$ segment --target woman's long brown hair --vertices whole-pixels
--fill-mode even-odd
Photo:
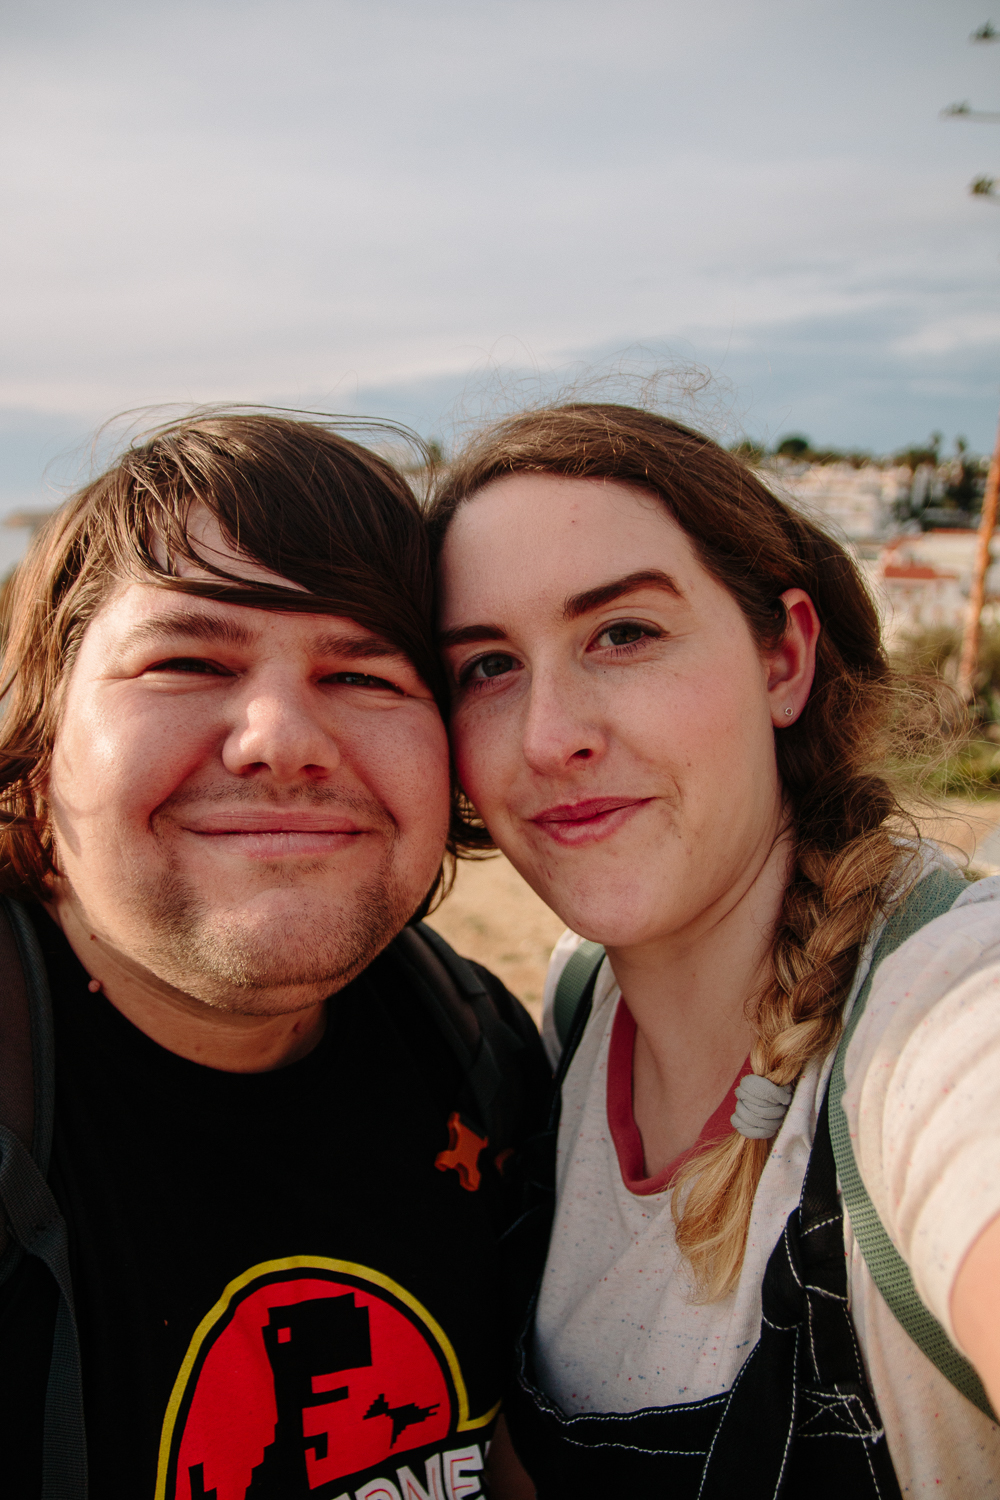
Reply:
[[[885,767],[914,748],[932,701],[899,684],[884,655],[877,611],[852,558],[834,539],[773,495],[754,472],[708,437],[654,413],[617,405],[576,404],[527,412],[486,430],[452,465],[428,512],[432,540],[439,551],[454,512],[488,482],[516,471],[614,480],[655,494],[687,534],[706,570],[735,597],[761,650],[778,645],[787,625],[781,594],[797,586],[811,595],[821,622],[814,683],[804,710],[793,725],[775,732],[776,755],[792,823],[794,862],[771,944],[769,968],[752,1005],[752,1069],[782,1085],[795,1082],[811,1059],[827,1055],[841,1034],[841,1012],[865,940],[883,907],[889,881],[902,890],[900,827],[913,827],[896,798]],[[678,1244],[692,1265],[699,1299],[714,1300],[734,1289],[740,1275],[754,1195],[772,1144],[734,1133],[690,1162],[675,1181],[673,1200]],[[485,831],[468,808],[468,842],[481,845]]]

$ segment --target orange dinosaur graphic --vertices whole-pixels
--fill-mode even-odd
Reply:
[[[480,1185],[481,1177],[478,1162],[480,1154],[488,1144],[488,1137],[479,1136],[462,1120],[459,1112],[453,1112],[448,1119],[449,1141],[448,1149],[439,1153],[435,1160],[435,1165],[439,1171],[457,1170],[461,1187],[474,1193]]]

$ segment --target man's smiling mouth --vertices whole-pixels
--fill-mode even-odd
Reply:
[[[185,819],[182,824],[184,830],[220,849],[247,857],[271,859],[334,853],[349,847],[361,837],[375,831],[372,825],[348,814],[318,809],[313,810],[241,809],[230,814],[215,812],[204,818]]]

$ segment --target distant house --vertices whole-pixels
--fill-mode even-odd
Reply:
[[[881,609],[888,638],[912,629],[934,626],[962,627],[967,607],[977,536],[972,530],[939,530],[889,539],[866,571]],[[1000,618],[1000,564],[994,561],[987,573],[985,620]],[[1000,529],[994,535],[993,557],[999,557]]]

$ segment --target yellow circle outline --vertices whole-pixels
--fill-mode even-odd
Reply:
[[[445,1356],[452,1378],[458,1403],[457,1431],[468,1431],[486,1426],[499,1413],[499,1402],[484,1415],[474,1418],[469,1417],[468,1396],[458,1360],[450,1341],[441,1326],[410,1292],[382,1273],[357,1263],[322,1257],[293,1256],[264,1262],[250,1268],[227,1285],[219,1299],[198,1325],[176,1378],[165,1413],[159,1450],[155,1500],[166,1500],[166,1482],[175,1424],[190,1377],[206,1337],[232,1303],[233,1298],[251,1282],[273,1272],[300,1269],[316,1269],[348,1275],[386,1290],[411,1310],[424,1324]]]

